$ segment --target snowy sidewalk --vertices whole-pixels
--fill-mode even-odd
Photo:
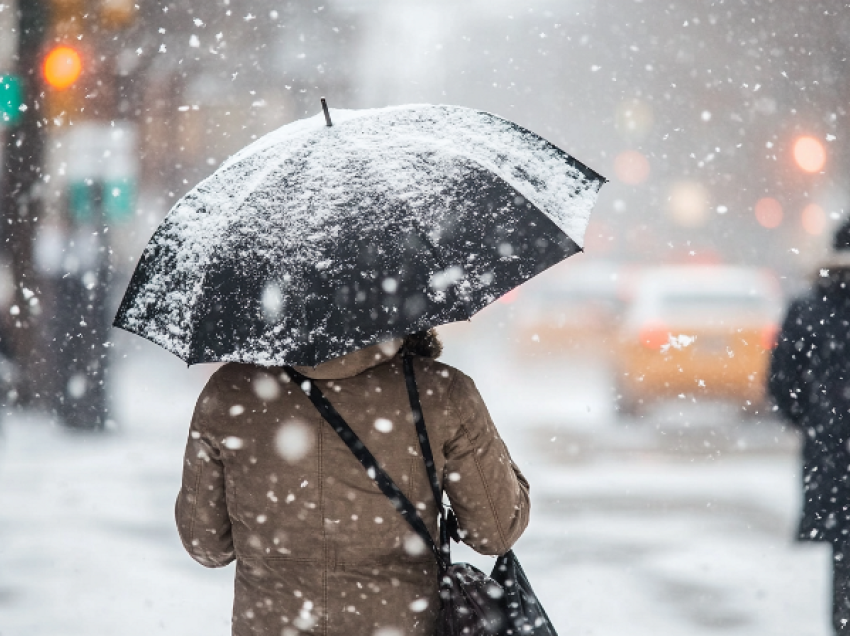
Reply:
[[[185,554],[174,529],[173,506],[179,483],[183,447],[194,400],[204,381],[202,375],[162,355],[163,368],[148,376],[152,381],[133,384],[130,374],[118,372],[118,430],[101,436],[69,433],[52,425],[48,420],[31,415],[6,418],[0,443],[0,636],[66,636],[229,633],[232,571],[204,571]]]

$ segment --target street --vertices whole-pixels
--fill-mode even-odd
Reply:
[[[741,419],[721,405],[669,404],[637,420],[618,421],[612,410],[605,367],[578,358],[525,367],[520,375],[506,356],[481,352],[481,343],[464,344],[449,335],[444,358],[473,376],[514,456],[532,484],[533,522],[515,550],[560,633],[604,636],[624,634],[752,634],[825,636],[828,632],[828,555],[823,546],[792,543],[798,503],[797,439],[773,420]],[[190,368],[146,342],[133,342],[119,333],[128,356],[116,368],[116,424],[107,435],[68,434],[37,414],[13,414],[5,419],[0,456],[0,636],[122,634],[228,634],[232,596],[232,566],[219,571],[202,569],[183,552],[173,525],[173,504],[179,484],[184,438],[195,399],[212,368],[203,366]],[[489,570],[493,561],[456,546],[454,556]]]

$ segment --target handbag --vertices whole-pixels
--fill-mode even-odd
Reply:
[[[316,408],[364,467],[370,477],[434,555],[438,565],[438,582],[441,605],[437,621],[437,636],[557,636],[556,631],[534,593],[515,554],[510,550],[498,558],[490,576],[468,563],[451,563],[450,540],[459,541],[456,518],[450,508],[447,513],[436,471],[416,385],[411,355],[404,352],[403,363],[406,385],[419,441],[431,488],[439,513],[439,547],[434,541],[415,507],[378,463],[374,457],[313,381],[288,366],[284,368],[287,374],[299,384]]]

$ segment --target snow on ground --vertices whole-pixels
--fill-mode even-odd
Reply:
[[[548,612],[563,635],[723,635],[824,636],[828,633],[828,555],[823,546],[791,542],[798,503],[796,439],[773,422],[739,421],[718,407],[682,409],[679,404],[639,421],[617,422],[611,409],[604,367],[576,359],[521,370],[493,352],[483,353],[479,344],[454,347],[450,339],[445,358],[473,375],[514,455],[532,483],[533,522],[516,551]],[[105,435],[68,434],[37,413],[14,413],[6,417],[0,439],[0,636],[69,636],[101,634],[228,634],[233,569],[205,570],[182,551],[173,523],[173,503],[179,484],[183,443],[194,401],[212,368],[187,368],[179,361],[145,342],[132,343],[133,352],[115,368],[116,429]],[[493,560],[456,548],[455,556],[491,568]]]

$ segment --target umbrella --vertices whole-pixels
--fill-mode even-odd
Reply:
[[[541,137],[513,123],[486,112],[446,105],[412,105],[366,110],[335,110],[304,119],[265,135],[230,158],[176,203],[145,247],[113,324],[152,341],[189,363],[233,361],[265,365],[313,365],[386,339],[465,319],[531,277],[580,250],[589,215],[605,179]]]

